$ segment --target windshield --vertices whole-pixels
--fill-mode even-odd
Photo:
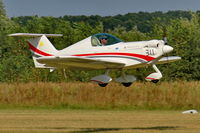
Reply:
[[[106,33],[98,33],[100,34],[96,34],[92,36],[91,40],[92,46],[106,46],[114,44],[121,42],[123,41],[114,36]]]

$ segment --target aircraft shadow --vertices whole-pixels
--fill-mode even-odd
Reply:
[[[72,131],[68,133],[88,133],[99,132],[103,132],[116,131],[131,130],[174,130],[180,127],[176,126],[156,126],[154,127],[143,127],[127,128],[79,128],[79,131]]]

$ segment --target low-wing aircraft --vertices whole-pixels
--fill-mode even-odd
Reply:
[[[93,35],[70,46],[61,50],[57,50],[48,39],[47,37],[54,37],[63,36],[60,34],[45,34],[23,33],[15,33],[8,36],[22,36],[31,37],[28,41],[29,48],[32,53],[34,62],[36,68],[49,68],[51,71],[58,68],[63,68],[94,69],[104,69],[106,70],[105,74],[99,75],[92,78],[91,81],[98,83],[101,87],[105,87],[112,79],[109,75],[109,70],[113,69],[117,69],[121,71],[121,76],[115,79],[115,81],[120,83],[127,87],[131,85],[136,79],[136,77],[132,75],[125,74],[124,69],[132,69],[149,65],[153,65],[152,66],[155,72],[147,76],[145,79],[154,83],[156,83],[162,78],[162,74],[156,66],[156,64],[169,63],[181,59],[181,57],[176,56],[164,57],[164,55],[174,50],[171,46],[167,45],[166,41],[160,40],[139,41],[135,42],[124,42],[112,35],[105,33],[101,33]]]

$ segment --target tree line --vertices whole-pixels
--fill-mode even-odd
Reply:
[[[88,16],[72,16],[66,15],[61,17],[43,16],[42,17],[36,16],[23,16],[8,18],[5,11],[2,0],[0,0],[0,74],[0,82],[17,82],[40,81],[50,81],[54,82],[69,81],[88,81],[93,76],[104,73],[104,70],[96,71],[91,71],[71,70],[67,69],[63,70],[57,70],[51,73],[46,69],[35,69],[33,63],[31,54],[24,38],[13,38],[6,36],[9,34],[18,32],[31,33],[40,33],[63,34],[63,38],[52,38],[51,40],[57,49],[62,49],[75,43],[85,38],[94,34],[104,32],[112,34],[125,41],[135,41],[157,39],[162,39],[165,34],[167,35],[169,45],[174,46],[174,51],[169,55],[177,55],[182,57],[182,60],[177,62],[163,65],[158,65],[164,76],[163,80],[200,80],[200,15],[199,11],[194,12],[190,11],[179,11],[157,12],[153,12],[151,13],[147,12],[129,13],[124,15],[108,16],[100,16],[96,15]],[[141,68],[127,71],[127,73],[135,75],[139,80],[143,80],[150,73],[154,71],[150,66],[146,68]],[[120,74],[118,71],[111,72],[111,76],[116,76]]]

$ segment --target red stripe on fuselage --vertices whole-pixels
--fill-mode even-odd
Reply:
[[[114,52],[116,53],[99,53],[85,54],[78,54],[73,56],[91,56],[106,55],[119,55],[128,56],[135,57],[146,60],[146,61],[150,61],[156,58],[153,57],[144,55],[129,53],[118,53]]]
[[[35,52],[41,55],[46,56],[54,56],[51,54],[49,54],[42,51],[36,48],[30,43],[28,41],[29,47],[30,49]]]

